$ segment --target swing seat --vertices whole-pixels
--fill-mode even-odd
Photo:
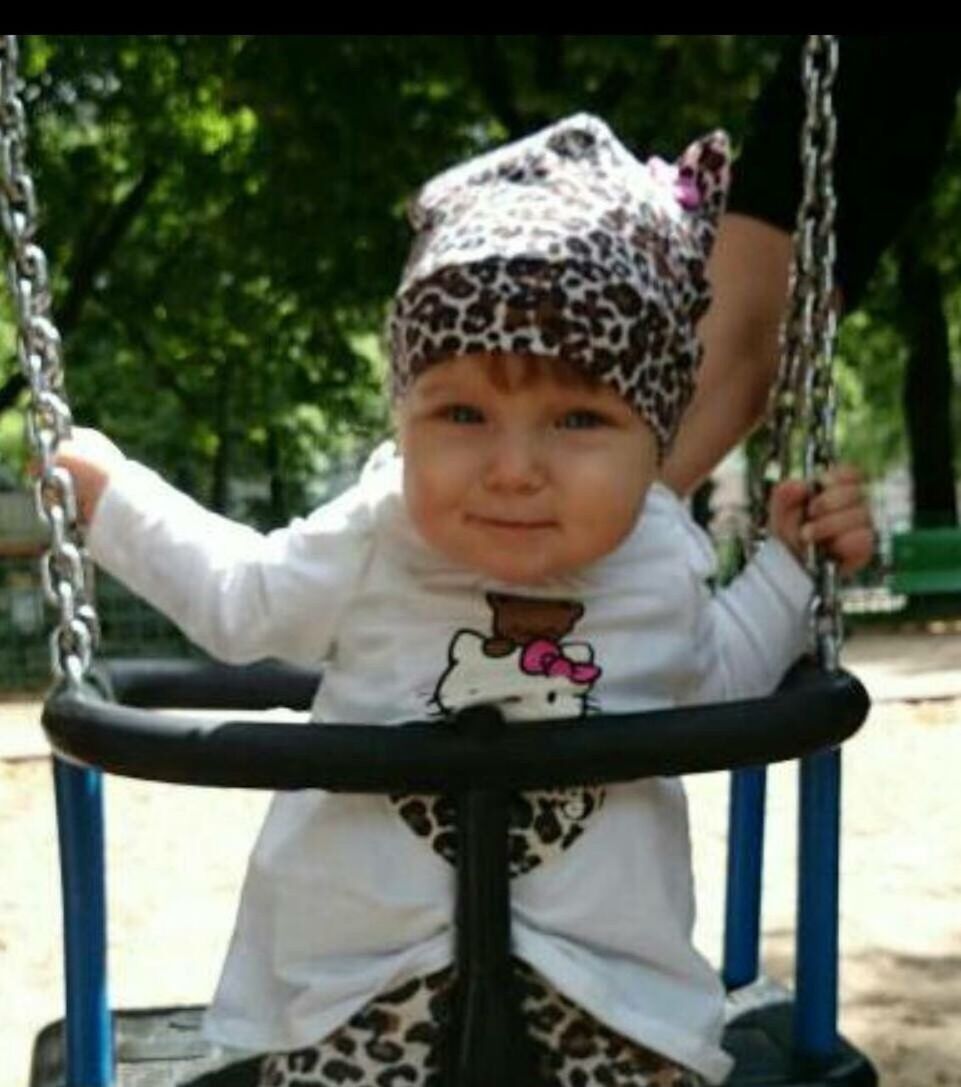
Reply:
[[[735,1066],[725,1087],[847,1087],[876,1087],[878,1081],[876,1071],[868,1058],[839,1035],[837,1051],[826,1061],[817,1061],[798,1055],[794,1043],[795,1005],[788,990],[782,990],[781,997],[742,1013],[729,1022],[724,1034],[723,1047],[734,1057]]]
[[[445,1071],[445,1087],[530,1087],[515,1042],[520,1021],[501,979],[508,976],[510,911],[507,854],[507,798],[512,790],[721,770],[799,758],[839,745],[861,726],[869,708],[865,691],[853,676],[800,665],[771,698],[592,718],[589,725],[554,721],[522,725],[506,723],[495,707],[472,707],[448,722],[416,722],[394,728],[354,725],[304,729],[300,724],[157,715],[136,707],[261,709],[282,704],[299,710],[310,704],[318,677],[273,666],[238,669],[195,662],[115,662],[98,680],[100,693],[60,690],[45,705],[43,723],[58,759],[60,820],[79,834],[70,782],[75,775],[78,796],[101,777],[95,770],[145,779],[210,786],[279,789],[317,788],[351,792],[453,792],[458,802],[457,987]],[[213,1072],[224,1060],[200,1035],[202,1008],[190,1007],[106,1013],[104,967],[87,948],[83,933],[104,947],[102,872],[67,834],[63,858],[67,902],[68,1019],[46,1027],[37,1040],[29,1087],[65,1087],[65,1053],[109,1067],[109,1037],[112,1024],[115,1087],[253,1087],[256,1060],[233,1068],[230,1081]],[[876,1076],[868,1060],[832,1032],[828,1055],[817,1059],[798,1044],[794,1008],[787,992],[751,1002],[735,992],[724,1045],[735,1058],[732,1087],[874,1087]],[[94,1035],[106,1041],[99,1056],[89,1042]],[[818,1007],[820,995],[808,991],[806,1005]],[[101,695],[120,695],[125,705],[108,702]],[[70,966],[81,968],[71,984]]]
[[[786,990],[781,999],[745,1012],[727,1026],[723,1046],[735,1059],[735,1067],[725,1087],[875,1087],[878,1077],[869,1061],[842,1038],[836,1055],[828,1064],[818,1066],[794,1056],[792,1042],[793,1004]],[[202,1006],[119,1011],[113,1017],[116,1046],[116,1087],[205,1087],[206,1074],[223,1063],[216,1050],[200,1036]],[[62,1020],[43,1028],[35,1044],[29,1087],[64,1087],[64,1024]],[[235,1067],[229,1087],[254,1087],[256,1080],[250,1063]],[[218,1081],[217,1087],[228,1087],[224,1082]]]
[[[112,1014],[115,1043],[116,1071],[116,1087],[177,1087],[194,1081],[219,1063],[216,1051],[201,1035],[202,1006],[177,1007],[119,1011]],[[37,1037],[33,1054],[29,1087],[65,1087],[65,1022],[60,1020],[45,1027]]]

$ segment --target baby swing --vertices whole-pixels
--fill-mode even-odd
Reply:
[[[66,1018],[41,1032],[35,1048],[30,1087],[124,1087],[200,1083],[213,1058],[199,1033],[200,1008],[111,1012],[107,998],[101,772],[171,782],[277,790],[316,788],[353,792],[450,792],[456,795],[460,841],[456,917],[457,987],[445,1054],[446,1087],[533,1087],[518,1014],[510,997],[510,908],[507,855],[507,799],[510,791],[734,769],[723,978],[735,999],[724,1044],[737,1060],[730,1084],[756,1087],[876,1084],[873,1066],[837,1034],[837,902],[840,758],[837,747],[865,721],[869,700],[858,681],[837,667],[841,633],[835,568],[817,557],[814,632],[818,661],[799,663],[770,698],[637,714],[591,716],[589,726],[560,722],[507,724],[494,707],[474,707],[445,722],[413,723],[397,728],[335,724],[309,730],[292,724],[159,716],[147,708],[247,710],[309,706],[319,677],[268,663],[243,669],[196,662],[115,661],[92,667],[98,632],[69,474],[52,463],[58,444],[71,430],[57,331],[50,318],[46,258],[36,242],[36,195],[25,160],[26,118],[18,87],[16,38],[0,36],[0,216],[12,244],[11,281],[19,327],[18,356],[31,390],[27,429],[41,468],[37,489],[39,509],[50,528],[50,549],[41,566],[44,592],[61,616],[50,640],[55,685],[44,707],[43,723],[53,747],[64,906]],[[830,173],[836,137],[831,95],[838,52],[833,36],[810,36],[805,51],[807,110],[802,139],[804,191],[799,215],[784,359],[774,401],[769,467],[786,472],[802,409],[807,414],[802,453],[807,478],[832,462],[834,397],[830,360],[835,326],[832,295],[834,197]],[[757,983],[765,763],[801,758],[798,938],[795,997]]]

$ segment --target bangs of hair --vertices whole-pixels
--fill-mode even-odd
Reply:
[[[498,391],[503,393],[528,388],[542,382],[552,382],[567,387],[576,387],[595,390],[603,385],[597,378],[587,374],[579,367],[565,359],[535,355],[505,354],[493,353],[479,357],[478,361],[484,368],[487,378]]]

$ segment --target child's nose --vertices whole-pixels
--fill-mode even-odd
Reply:
[[[541,444],[535,435],[524,433],[501,434],[492,445],[486,464],[484,481],[491,489],[531,492],[538,490],[545,484],[547,474],[545,461]]]

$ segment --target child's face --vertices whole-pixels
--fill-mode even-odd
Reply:
[[[651,429],[613,389],[572,381],[569,368],[551,360],[525,356],[462,356],[431,367],[416,380],[399,407],[399,433],[404,462],[404,496],[411,519],[425,540],[448,558],[505,582],[532,584],[579,569],[612,551],[633,528],[647,491],[657,472],[657,445]]]

